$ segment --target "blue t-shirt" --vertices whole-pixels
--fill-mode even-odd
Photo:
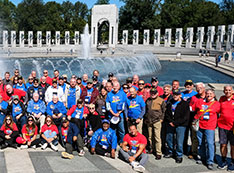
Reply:
[[[188,93],[185,91],[181,93],[182,97],[183,100],[188,102],[189,103],[190,103],[192,96],[196,95],[198,93],[195,91],[193,89],[191,93]]]
[[[175,101],[177,102],[173,102],[172,104],[171,111],[172,109],[172,114],[174,114],[177,106],[181,101]]]
[[[119,90],[117,93],[114,93],[114,91],[109,92],[107,95],[106,102],[108,104],[109,102],[110,106],[110,107],[114,113],[117,113],[119,111],[124,110],[124,108],[127,98],[126,94],[122,91]],[[108,114],[110,118],[113,116],[110,112]],[[120,115],[123,119],[123,113],[122,113]],[[107,109],[109,110],[108,105],[107,105]]]
[[[25,84],[21,84],[23,85],[21,87],[18,83],[12,87],[18,89],[25,91],[26,92],[27,92],[27,88],[26,88]]]
[[[70,109],[73,105],[76,105],[76,88],[72,88],[70,87],[68,91],[67,103],[67,107]]]
[[[128,113],[128,117],[135,119],[141,118],[143,117],[139,117],[141,113],[143,108],[145,107],[145,103],[142,97],[137,95],[136,96],[135,98],[130,97],[132,96],[128,97],[127,101]]]
[[[85,102],[90,103],[91,98],[93,90],[93,88],[89,89],[87,89],[87,96],[85,98]]]
[[[82,81],[82,84],[85,88],[87,86],[87,82]]]
[[[12,116],[15,117],[20,114],[22,113],[22,109],[19,103],[17,104],[13,104],[12,109]]]
[[[1,109],[7,109],[8,103],[4,101],[3,100],[0,104]],[[1,112],[0,113],[1,115],[5,115]]]
[[[28,81],[28,83],[26,83],[26,87],[27,89],[34,84],[32,83],[31,85]]]

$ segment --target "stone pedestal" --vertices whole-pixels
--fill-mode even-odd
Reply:
[[[8,47],[8,37],[9,39],[8,31],[4,30],[3,33],[3,46],[4,48]]]
[[[192,46],[193,40],[194,30],[193,32],[193,27],[189,27],[188,29],[187,27],[186,35],[186,39],[185,37],[186,41],[186,46],[184,47],[188,48],[191,48]]]
[[[123,46],[124,45],[128,45],[128,30],[123,30],[122,41]]]
[[[160,40],[161,42],[160,37],[161,37],[160,33],[160,29],[155,29],[154,32],[154,46],[160,46]]]
[[[148,29],[143,31],[145,32],[142,34],[144,34],[143,37],[143,45],[149,45],[150,39],[150,30]]]
[[[175,47],[181,47],[183,39],[182,30],[184,29],[180,28],[176,28],[175,41]]]
[[[25,38],[24,31],[20,31],[19,34],[19,45],[20,47],[24,47],[25,42]]]
[[[212,45],[214,41],[215,30],[215,26],[210,26],[208,27],[207,36],[206,49],[211,49],[214,47]]]
[[[234,25],[228,25],[227,38],[226,46],[226,50],[230,50],[232,47],[233,42],[234,44]]]
[[[216,50],[222,50],[222,45],[224,41],[225,29],[225,25],[222,25],[218,26],[217,36],[216,45]]]
[[[102,23],[107,21],[109,24],[109,47],[110,47],[114,48],[118,42],[118,26],[119,18],[118,9],[116,5],[114,4],[110,4],[106,5],[106,4],[104,5],[94,5],[92,9],[91,24],[91,46],[93,47],[97,47],[98,43],[98,32],[99,28],[98,28]]]
[[[196,48],[198,49],[202,49],[202,45],[204,40],[204,33],[205,35],[204,31],[204,27],[199,27],[197,28],[196,39],[197,39],[196,42]]]
[[[70,32],[69,31],[65,31],[65,45],[69,45],[70,43]]]
[[[139,30],[133,30],[133,45],[138,45],[139,43]]]
[[[37,47],[42,47],[42,31],[37,31]]]
[[[55,43],[56,45],[60,45],[60,31],[56,31],[55,34]]]
[[[170,47],[171,45],[171,29],[167,29],[165,30],[164,41],[164,47]]]
[[[79,31],[75,31],[74,37],[74,41],[75,45],[79,45]]]
[[[11,31],[11,47],[16,47],[16,31]]]
[[[46,31],[46,44],[47,46],[51,46],[51,31]]]
[[[28,47],[33,47],[33,31],[29,31],[28,34]]]

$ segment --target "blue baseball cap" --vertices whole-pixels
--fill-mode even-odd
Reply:
[[[102,122],[102,124],[105,123],[110,124],[110,121],[106,119],[105,118]]]

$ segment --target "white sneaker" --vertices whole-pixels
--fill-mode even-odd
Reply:
[[[138,172],[144,172],[145,170],[145,168],[141,165],[140,164],[135,166],[134,165],[133,169]]]
[[[32,145],[34,146],[31,146],[31,148],[36,149],[36,145]]]
[[[82,157],[83,157],[85,153],[85,151],[83,150],[79,150],[81,151],[77,154]]]
[[[51,143],[50,145],[53,150],[57,152],[58,151],[58,147],[54,145]]]
[[[138,165],[139,165],[139,163],[135,161],[132,161],[130,164],[133,168]]]
[[[48,144],[49,143],[44,143],[41,147],[42,150],[45,150],[47,148]]]
[[[28,149],[28,145],[22,145],[21,144],[20,149]]]

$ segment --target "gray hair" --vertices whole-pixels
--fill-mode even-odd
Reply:
[[[165,88],[170,88],[168,89],[172,90],[172,86],[170,84],[166,84],[163,86],[163,90]]]
[[[201,86],[205,88],[207,86],[202,82],[199,82],[194,85],[197,87],[197,85],[203,85]]]

